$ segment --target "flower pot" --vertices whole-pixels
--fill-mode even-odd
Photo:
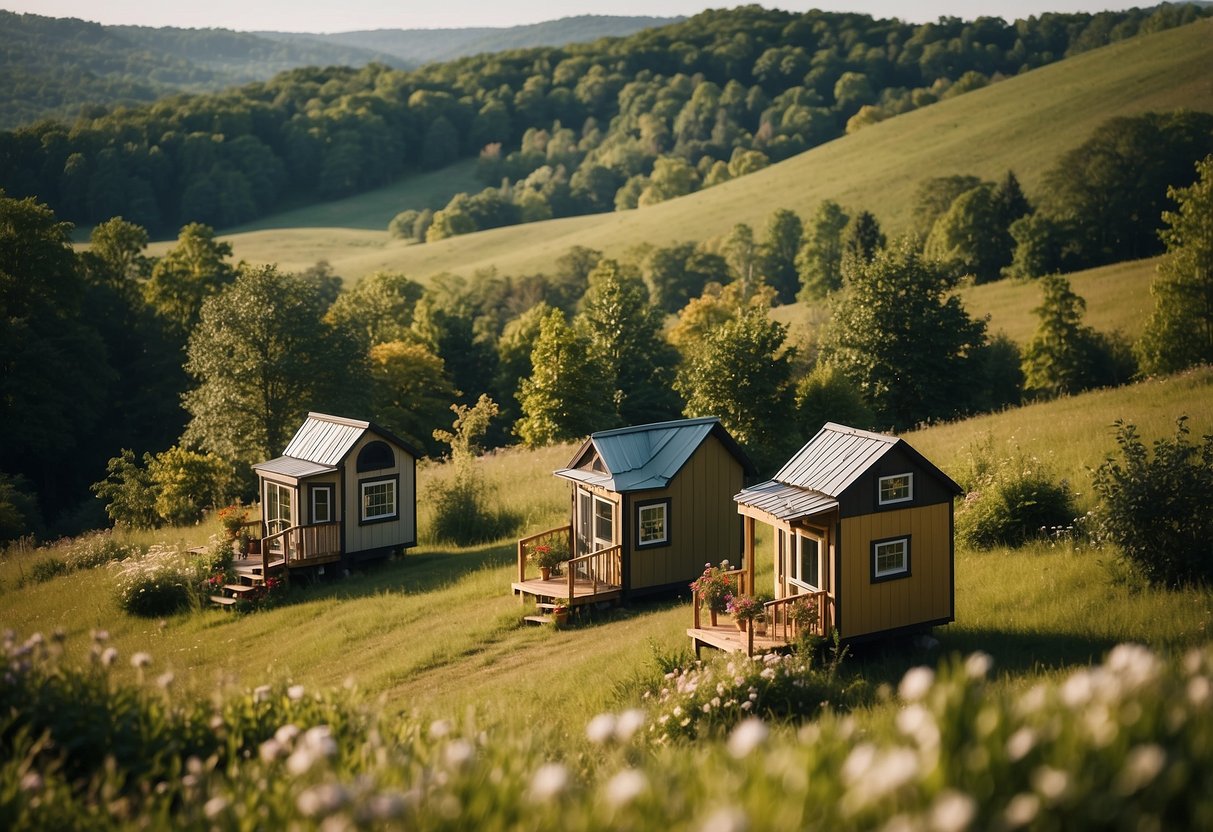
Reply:
[[[567,607],[553,609],[552,618],[557,626],[563,626],[567,624],[569,616],[569,611]]]
[[[718,618],[718,612],[713,609],[710,612],[710,623],[712,627],[717,626]]]
[[[545,581],[549,580],[551,576],[551,568],[546,566],[540,566],[540,575],[542,580]]]
[[[764,620],[756,620],[754,626],[754,631],[756,636],[767,636],[767,622]]]
[[[744,633],[747,631],[747,627],[748,623],[746,619],[737,618],[735,621],[737,627],[740,632]]]

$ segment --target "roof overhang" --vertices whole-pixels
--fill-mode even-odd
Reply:
[[[299,479],[336,471],[337,467],[299,459],[287,456],[283,456],[252,466],[254,470],[260,473],[272,474]]]
[[[828,495],[809,489],[771,480],[745,489],[733,497],[741,513],[765,515],[780,521],[789,522],[828,513],[838,508],[838,501]]]

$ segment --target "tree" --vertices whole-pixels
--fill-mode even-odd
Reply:
[[[1178,211],[1164,213],[1163,218],[1169,227],[1161,233],[1168,250],[1158,267],[1158,273],[1150,289],[1155,303],[1137,348],[1143,371],[1151,373],[1173,372],[1202,363],[1213,363],[1213,154],[1197,164],[1198,180],[1189,188],[1171,188],[1169,195],[1178,205]]]
[[[837,203],[830,200],[824,200],[818,207],[810,221],[803,245],[796,257],[795,263],[801,287],[796,298],[804,303],[819,299],[842,287],[842,234],[850,218]]]
[[[683,356],[684,360],[703,349],[708,336],[718,327],[750,309],[759,310],[765,315],[769,312],[774,300],[774,290],[764,284],[747,296],[744,286],[739,282],[733,282],[723,286],[718,283],[707,284],[701,296],[690,301],[679,314],[678,320],[669,333],[669,340]]]
[[[801,436],[810,437],[816,434],[826,422],[834,422],[867,429],[873,425],[873,415],[857,389],[842,371],[833,365],[819,362],[808,375],[804,376],[796,385],[795,394],[796,415]]]
[[[960,274],[973,275],[978,283],[989,282],[1000,277],[1002,268],[1011,262],[1012,241],[997,199],[995,186],[985,183],[958,196],[946,212],[938,218],[926,240],[923,251],[926,256],[948,266]]]
[[[368,349],[375,344],[406,340],[412,337],[410,330],[415,307],[424,291],[421,285],[402,274],[379,271],[365,277],[349,289],[342,292],[328,309],[325,320],[330,324],[357,334],[364,342]]]
[[[233,463],[251,464],[278,455],[308,410],[358,413],[368,405],[365,358],[357,337],[324,322],[325,305],[318,288],[295,276],[278,272],[274,266],[245,267],[231,286],[204,302],[199,325],[190,336],[186,369],[199,385],[182,398],[191,419],[182,439]]]
[[[644,276],[654,305],[668,313],[676,312],[685,306],[690,299],[699,295],[707,284],[712,282],[725,283],[730,276],[727,262],[719,255],[700,251],[695,243],[680,243],[669,247],[655,248],[644,260]]]
[[[821,359],[835,362],[856,385],[881,424],[904,430],[929,419],[950,417],[968,411],[976,394],[972,382],[977,360],[985,342],[985,322],[971,319],[953,290],[956,281],[943,270],[922,258],[907,242],[877,254],[874,260],[851,275],[846,289],[831,302],[831,319],[821,346]]]
[[[800,284],[796,266],[796,258],[802,244],[804,227],[800,217],[793,211],[786,209],[778,209],[770,217],[761,251],[764,274],[768,283],[776,290],[779,303],[787,304],[794,302]]]
[[[785,348],[786,326],[769,319],[764,310],[749,308],[709,332],[703,343],[703,348],[685,356],[674,385],[686,401],[684,412],[688,417],[717,416],[735,438],[746,447],[761,469],[772,466],[784,455],[793,432],[788,430],[790,415],[791,360],[795,349]]]
[[[1043,303],[1032,311],[1038,316],[1038,327],[1024,350],[1023,369],[1027,391],[1040,395],[1055,396],[1077,392],[1092,385],[1095,340],[1095,330],[1080,324],[1086,305],[1085,300],[1071,290],[1070,281],[1059,275],[1051,275],[1039,279],[1044,294]]]
[[[916,189],[914,199],[914,233],[923,241],[929,235],[937,219],[949,209],[957,197],[983,184],[978,177],[970,175],[953,175],[944,177],[936,177],[925,180]]]
[[[440,450],[433,437],[436,426],[442,423],[457,392],[447,376],[443,361],[424,345],[402,341],[392,341],[373,345],[369,352],[372,409],[375,421],[433,456]]]
[[[601,364],[613,393],[615,418],[624,424],[638,424],[663,420],[677,414],[679,404],[671,389],[676,354],[662,335],[664,316],[658,308],[650,304],[648,291],[639,276],[624,270],[613,260],[602,260],[589,276],[589,286],[572,327],[587,338],[595,359]]]
[[[1075,249],[1073,232],[1068,223],[1037,210],[1011,223],[1009,231],[1014,243],[1012,260],[1004,270],[1005,276],[1030,279],[1054,272],[1068,271],[1075,260]]]
[[[531,357],[533,371],[530,377],[522,380],[519,390],[519,400],[523,415],[514,430],[528,447],[536,447],[580,438],[605,425],[604,404],[609,400],[608,383],[604,372],[594,355],[588,338],[567,325],[562,310],[553,309],[544,317]]]
[[[132,449],[122,449],[119,456],[111,458],[107,464],[107,475],[105,479],[93,484],[91,488],[98,498],[105,502],[105,510],[114,525],[140,529],[156,528],[159,524],[159,517],[155,505],[155,494],[147,467],[152,455],[145,453],[143,468],[139,464]]]
[[[152,457],[145,456],[148,477],[151,484],[156,513],[163,522],[174,526],[196,523],[201,519],[203,510],[223,504],[229,495],[228,489],[232,474],[232,467],[213,454],[197,452],[174,446]]]
[[[450,408],[456,415],[451,431],[436,429],[433,434],[435,440],[449,446],[452,476],[435,484],[433,497],[435,505],[433,535],[437,540],[463,546],[494,540],[510,534],[518,527],[519,519],[515,514],[490,504],[492,493],[482,474],[474,465],[476,457],[482,452],[482,442],[500,409],[491,398],[482,393],[474,406],[452,404]]]
[[[744,287],[747,294],[752,291],[760,284],[765,282],[761,270],[762,266],[759,248],[755,240],[752,228],[745,223],[737,223],[722,243],[722,252],[736,280]]]
[[[235,271],[225,260],[232,255],[231,244],[216,241],[212,227],[193,222],[181,229],[176,246],[169,250],[154,266],[146,291],[147,300],[183,339],[198,324],[200,311],[204,301],[231,283],[235,276]]]
[[[518,390],[521,380],[530,377],[534,371],[531,361],[533,351],[540,334],[543,320],[553,308],[542,300],[520,315],[507,322],[497,342],[497,372],[494,382],[494,388],[502,402],[502,416],[511,424],[521,417]]]
[[[843,276],[856,269],[860,269],[873,260],[878,252],[885,247],[887,241],[875,216],[864,209],[851,218],[844,229],[841,237],[842,255],[841,265]]]

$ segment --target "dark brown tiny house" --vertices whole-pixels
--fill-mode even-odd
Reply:
[[[773,592],[776,600],[767,607],[772,626],[763,647],[776,646],[790,634],[787,622],[790,606],[799,599],[811,600],[817,611],[816,627],[823,636],[836,632],[842,640],[853,641],[952,622],[955,616],[953,503],[961,490],[956,483],[902,439],[828,422],[772,479],[742,490],[736,495],[737,510],[746,520],[748,587],[753,587],[754,523],[761,522],[772,528]],[[696,627],[691,632],[694,643],[740,649],[741,642],[725,629],[729,644],[718,644],[709,629]]]
[[[741,519],[734,509],[733,498],[753,468],[741,448],[716,418],[697,418],[594,432],[578,449],[567,466],[554,474],[570,483],[570,523],[518,541],[518,573],[513,588],[516,593],[541,599],[567,596],[573,605],[684,588],[703,570],[704,562],[739,558],[741,547]],[[527,552],[536,541],[553,541],[573,556],[560,576],[544,582],[528,572]]]

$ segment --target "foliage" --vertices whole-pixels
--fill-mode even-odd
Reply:
[[[747,595],[736,595],[728,594],[725,599],[725,611],[739,621],[746,621],[765,620],[763,605],[754,597]]]
[[[608,383],[604,371],[591,349],[589,339],[567,325],[562,310],[552,309],[544,318],[531,355],[532,375],[521,381],[518,396],[523,415],[514,430],[528,447],[536,447],[582,437],[606,425],[601,403],[607,400]]]
[[[308,410],[347,412],[363,410],[368,394],[364,360],[355,337],[324,322],[326,308],[318,287],[295,276],[278,272],[274,266],[245,267],[231,286],[203,303],[200,324],[190,335],[186,368],[199,384],[185,395],[183,403],[192,416],[184,438],[230,462],[249,465],[278,455]]]
[[[112,531],[104,530],[82,535],[72,540],[67,547],[65,558],[67,563],[72,570],[88,569],[133,557],[143,556],[144,548],[134,544],[125,544],[118,541]]]
[[[203,303],[232,283],[236,276],[236,271],[227,261],[232,255],[231,243],[216,241],[214,229],[201,223],[190,223],[181,229],[176,245],[155,263],[145,287],[145,294],[150,305],[182,336],[186,335],[198,325]]]
[[[449,403],[459,395],[446,375],[444,362],[423,344],[394,341],[374,344],[369,353],[372,409],[376,422],[400,436],[429,455],[435,455],[441,450],[433,438],[434,425],[440,424],[449,409]]]
[[[160,521],[155,504],[155,494],[148,466],[150,455],[145,453],[142,468],[138,463],[132,450],[124,448],[117,457],[112,457],[107,464],[107,478],[92,485],[92,489],[99,499],[105,501],[107,514],[115,525],[139,529],[154,528]]]
[[[803,221],[795,212],[782,207],[771,214],[761,248],[762,270],[767,282],[776,292],[779,303],[793,303],[800,287],[800,279],[797,268],[796,259],[801,249],[804,233]]]
[[[1047,465],[1017,450],[1012,457],[995,459],[990,444],[971,449],[968,469],[962,479],[965,494],[954,515],[957,542],[976,548],[989,548],[999,545],[1018,547],[1033,538],[1046,536],[1051,529],[1072,524],[1078,512],[1072,491],[1065,481],[1057,481]]]
[[[945,213],[938,218],[924,244],[924,255],[946,264],[958,274],[973,275],[977,284],[1000,278],[1002,268],[1011,262],[1012,240],[1008,231],[1008,223],[1004,223],[995,187],[989,183],[984,183],[957,197]]]
[[[719,566],[713,566],[709,563],[705,564],[704,572],[690,584],[690,588],[697,596],[701,605],[707,607],[710,612],[725,613],[734,583],[725,573],[729,571],[729,561],[722,561]]]
[[[1178,204],[1178,211],[1163,213],[1163,220],[1169,226],[1161,232],[1168,252],[1159,265],[1157,277],[1150,288],[1155,303],[1136,349],[1144,371],[1150,373],[1172,372],[1202,363],[1213,363],[1213,154],[1197,164],[1198,180],[1188,188],[1171,187],[1167,195]]]
[[[868,211],[862,210],[851,217],[844,228],[840,237],[841,255],[840,271],[844,276],[868,266],[886,245],[887,239],[874,215]]]
[[[817,208],[805,229],[803,245],[797,254],[795,263],[801,287],[796,298],[803,302],[810,302],[824,297],[842,287],[842,234],[849,221],[849,217],[837,203],[831,200],[824,200]]]
[[[527,555],[530,561],[540,568],[556,568],[569,559],[569,551],[549,543],[536,542],[529,545]]]
[[[874,417],[856,387],[839,367],[826,363],[818,363],[811,371],[797,382],[795,393],[796,416],[801,436],[807,438],[816,434],[826,422],[834,422],[860,428],[870,428],[874,422]]]
[[[701,246],[693,243],[677,243],[671,246],[656,248],[645,257],[642,267],[644,278],[654,305],[668,313],[676,313],[694,298],[699,297],[707,285],[714,283],[722,284],[728,282],[730,275],[728,264],[721,255],[703,250]]]
[[[924,241],[930,234],[937,220],[945,214],[959,196],[981,185],[982,181],[979,177],[968,175],[951,175],[925,179],[917,186],[913,199],[913,212],[914,222],[913,233]]]
[[[147,470],[155,497],[155,511],[162,521],[170,525],[181,525],[198,522],[204,509],[220,505],[229,495],[231,472],[230,466],[214,454],[196,452],[176,446],[147,459]]]
[[[435,540],[463,546],[495,540],[511,533],[517,528],[519,519],[515,514],[496,505],[494,492],[476,467],[476,457],[481,451],[480,443],[488,430],[491,420],[499,414],[498,406],[484,393],[474,406],[452,405],[451,409],[456,415],[452,431],[435,430],[434,438],[450,447],[452,473],[450,478],[433,489],[434,515],[431,533]]]
[[[1213,579],[1213,560],[1209,556],[1209,540],[1213,538],[1213,435],[1206,435],[1201,443],[1193,444],[1188,439],[1187,417],[1179,418],[1174,438],[1156,440],[1152,457],[1133,425],[1117,420],[1116,439],[1121,458],[1108,457],[1093,473],[1093,486],[1100,500],[1096,515],[1098,533],[1118,546],[1124,558],[1152,583],[1170,587],[1188,584],[1209,584]]]
[[[904,244],[878,255],[875,260],[850,276],[846,290],[831,301],[832,319],[821,346],[822,359],[835,364],[855,383],[880,423],[904,429],[928,419],[954,416],[970,408],[975,394],[972,385],[975,362],[985,344],[985,323],[971,318],[953,291],[955,283],[942,269],[923,260],[910,246]]]
[[[141,557],[132,557],[112,564],[115,574],[114,584],[117,603],[125,612],[144,617],[153,617],[167,615],[183,610],[199,600],[200,588],[206,586],[206,578],[212,571],[210,558],[194,554],[175,545],[159,544],[153,546]]]
[[[364,277],[351,287],[341,292],[325,314],[325,322],[337,328],[355,334],[364,342],[367,349],[379,344],[409,340],[414,309],[423,292],[423,286],[403,275],[391,272],[378,271]]]

